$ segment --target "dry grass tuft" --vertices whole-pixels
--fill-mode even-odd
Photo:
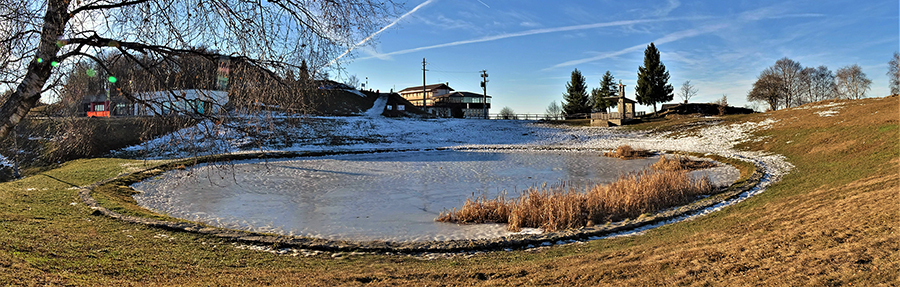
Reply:
[[[436,220],[440,222],[454,222],[463,224],[482,223],[505,223],[509,215],[509,210],[507,201],[502,193],[497,199],[487,200],[483,193],[481,197],[474,200],[467,198],[463,206],[458,210],[455,208],[448,212],[442,212]]]
[[[685,156],[675,155],[667,157],[663,154],[658,161],[650,166],[654,169],[664,171],[690,171],[716,167],[718,166],[714,162],[701,160],[693,160]]]
[[[628,145],[620,145],[615,151],[611,152],[604,153],[604,156],[617,158],[629,160],[630,159],[646,158],[652,156],[653,154],[652,152],[645,150],[634,149]]]
[[[586,192],[579,192],[564,185],[552,187],[531,188],[522,193],[518,199],[508,200],[502,195],[495,199],[486,199],[484,195],[474,200],[468,199],[462,208],[444,212],[435,220],[442,222],[469,223],[507,223],[507,230],[518,231],[526,227],[541,228],[549,232],[592,225],[601,222],[617,221],[670,207],[684,204],[696,199],[699,195],[708,194],[714,190],[708,178],[692,180],[685,169],[663,172],[648,170],[623,175],[616,182],[592,187]]]

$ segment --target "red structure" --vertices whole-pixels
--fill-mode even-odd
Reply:
[[[110,106],[111,102],[107,100],[108,101],[95,102],[91,102],[87,111],[87,117],[110,117]]]

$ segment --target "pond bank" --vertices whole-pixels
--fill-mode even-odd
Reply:
[[[91,195],[92,190],[104,185],[112,185],[126,193],[134,193],[127,186],[171,169],[182,168],[186,162],[200,163],[236,159],[271,156],[271,154],[261,153],[259,154],[243,154],[237,157],[229,156],[209,157],[169,164],[94,184],[78,191],[82,201],[97,212],[120,220],[147,225],[153,227],[211,235],[247,244],[278,246],[284,248],[308,249],[335,252],[414,253],[448,253],[470,251],[520,249],[598,239],[623,233],[638,232],[661,225],[679,221],[711,212],[718,208],[761,191],[760,184],[765,178],[763,168],[758,166],[747,179],[735,184],[716,195],[679,207],[666,210],[647,216],[591,227],[540,234],[522,234],[486,239],[415,242],[357,241],[335,240],[279,235],[223,229],[195,223],[167,221],[138,216],[122,214],[101,206]],[[305,154],[283,153],[280,156],[301,157]]]

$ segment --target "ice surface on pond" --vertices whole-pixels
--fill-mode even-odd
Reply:
[[[182,171],[171,171],[159,177],[133,185],[140,193],[134,197],[140,205],[175,217],[198,221],[221,227],[332,239],[351,240],[417,241],[492,238],[511,234],[500,224],[461,225],[433,222],[441,211],[461,206],[467,197],[484,193],[490,199],[505,190],[508,197],[518,197],[516,192],[545,183],[554,184],[564,181],[582,190],[590,183],[601,183],[615,180],[620,174],[644,168],[655,162],[657,158],[624,161],[600,156],[597,151],[535,150],[490,150],[468,151],[449,150],[443,151],[401,152],[333,156],[262,162],[247,162],[229,166],[202,166]],[[738,178],[737,169],[728,167],[707,171],[717,184],[729,184]]]

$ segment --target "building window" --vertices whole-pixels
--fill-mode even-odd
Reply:
[[[94,111],[100,112],[105,111],[105,105],[103,104],[97,104],[95,105],[94,106]]]
[[[403,111],[405,110],[405,106],[403,105],[398,105],[397,108],[398,111]]]
[[[393,110],[393,106],[392,105],[388,105],[387,104],[386,109],[390,111],[391,110]]]

